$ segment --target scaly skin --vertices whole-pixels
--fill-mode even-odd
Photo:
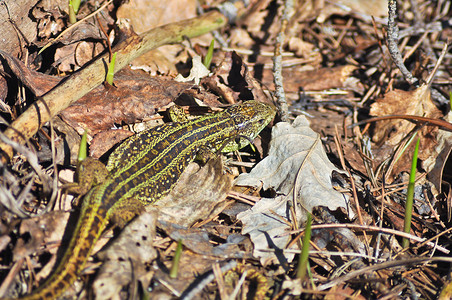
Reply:
[[[93,247],[110,220],[118,221],[122,226],[143,210],[144,206],[154,203],[169,193],[186,167],[201,150],[229,152],[245,147],[273,118],[275,114],[274,107],[254,101],[248,101],[242,104],[232,106],[219,113],[205,116],[187,122],[170,123],[142,132],[131,137],[121,144],[112,154],[107,165],[108,174],[107,178],[90,190],[84,198],[78,223],[69,245],[62,259],[52,275],[35,291],[20,299],[55,299],[65,291],[78,277],[90,255]],[[89,189],[93,179],[84,188]],[[100,169],[100,173],[107,173]]]

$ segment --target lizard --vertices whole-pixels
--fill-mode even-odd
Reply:
[[[82,194],[86,193],[82,200],[78,221],[67,248],[61,260],[47,280],[32,293],[21,298],[29,300],[38,299],[56,299],[76,281],[90,256],[95,244],[111,220],[123,226],[148,206],[158,201],[170,192],[188,164],[196,158],[202,161],[208,153],[235,151],[249,144],[274,117],[276,113],[275,107],[253,100],[233,105],[220,112],[203,116],[190,120],[180,114],[171,115],[180,122],[167,123],[133,135],[120,144],[111,154],[106,167],[98,160],[86,158],[79,167],[80,178],[79,183],[70,187],[70,191]]]

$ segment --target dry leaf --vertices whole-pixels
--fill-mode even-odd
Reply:
[[[192,67],[188,76],[189,77],[184,77],[180,74],[174,79],[179,82],[190,82],[194,81],[195,85],[199,85],[200,80],[210,74],[210,71],[205,66],[202,62],[200,56],[197,55],[193,57],[192,62]]]
[[[89,62],[95,57],[105,50],[104,44],[100,43],[82,41],[77,43],[74,43],[57,48],[55,52],[55,61],[59,62],[58,67],[59,72],[71,72],[75,71],[79,69]]]
[[[0,50],[7,52],[13,57],[15,57],[19,54],[24,55],[21,52],[24,48],[26,44],[24,38],[28,41],[32,42],[36,38],[37,28],[36,23],[32,21],[31,11],[38,1],[34,0],[24,0],[20,1],[2,1],[0,9],[0,35],[1,37]]]
[[[37,72],[30,69],[22,62],[18,59],[12,56],[6,52],[0,50],[0,55],[7,61],[8,65],[11,70],[23,84],[29,88],[36,96],[40,96],[44,94],[50,90],[54,87],[61,81],[61,77],[52,76]]]
[[[450,131],[440,130],[437,136],[437,144],[432,150],[429,157],[424,160],[421,165],[424,170],[428,173],[427,177],[435,186],[437,190],[441,193],[442,187],[442,180],[445,166],[447,162],[451,152],[452,148],[452,134]],[[450,111],[444,118],[447,122],[452,122],[452,113]],[[445,172],[450,174],[450,169]]]
[[[28,237],[26,243],[24,239],[19,239],[13,251],[14,255],[14,260],[16,261],[35,252],[42,244],[49,245],[48,251],[52,254],[50,261],[45,264],[44,266],[36,276],[38,281],[44,278],[47,278],[52,270],[57,259],[56,255],[57,253],[58,247],[50,247],[58,243],[62,240],[62,239],[66,226],[63,225],[67,223],[69,216],[69,212],[59,211],[53,211],[40,216],[24,220],[21,224],[20,231],[20,236]]]
[[[248,70],[241,57],[236,52],[226,52],[224,59],[216,69],[213,75],[205,78],[201,81],[202,85],[206,85],[208,89],[213,91],[216,93],[227,102],[232,104],[242,100],[260,99],[261,102],[268,98],[263,91],[261,85],[252,76]]]
[[[156,27],[166,24],[196,17],[196,1],[192,0],[187,0],[183,1],[179,0],[160,1],[152,0],[130,0],[119,7],[116,15],[118,20],[127,19],[132,26],[134,31],[138,34],[142,33]],[[176,69],[175,66],[177,62],[175,59],[177,52],[183,51],[182,45],[169,45],[162,49],[155,49],[145,54],[144,56],[137,59],[132,62],[133,68],[146,70],[152,74],[158,72],[161,74],[175,73]]]
[[[319,91],[331,89],[342,88],[351,89],[357,92],[362,92],[363,88],[361,83],[356,83],[357,79],[351,75],[356,69],[356,67],[351,65],[347,65],[330,68],[308,69],[307,71],[305,67],[283,68],[284,86],[286,92],[298,93],[301,86],[304,91]],[[264,70],[263,75],[263,83],[271,89],[274,87],[272,70]],[[354,81],[351,84],[350,81]]]
[[[139,279],[147,273],[146,265],[151,263],[157,257],[157,253],[153,246],[153,241],[156,234],[156,224],[158,212],[156,210],[142,214],[125,227],[118,238],[105,250],[100,251],[97,256],[104,262],[93,284],[93,290],[96,295],[96,299],[109,299],[117,297],[123,286],[129,284],[133,278]]]
[[[393,114],[406,115],[413,115],[434,118],[438,118],[442,116],[441,112],[437,109],[435,104],[432,102],[429,87],[424,85],[412,91],[395,90],[386,94],[384,98],[377,99],[377,101],[371,105],[370,115],[375,116],[384,116]],[[416,125],[411,122],[403,120],[387,120],[378,122],[375,126],[374,134],[372,138],[377,144],[383,142],[393,145],[397,145]]]
[[[117,129],[115,130],[111,130],[103,131],[95,135],[95,136],[91,142],[89,150],[90,152],[90,156],[97,159],[99,158],[108,151],[115,145],[129,137],[133,135],[134,133],[130,131],[121,129]]]
[[[387,16],[387,1],[383,0],[369,0],[365,1],[355,0],[334,0],[329,2],[321,11],[317,19],[318,23],[323,23],[327,18],[334,14],[343,15],[350,15],[351,11],[355,15],[370,23],[371,17],[382,17]]]
[[[228,234],[226,242],[218,245],[212,244],[211,239],[206,229],[198,228],[190,228],[184,227],[171,223],[160,220],[159,221],[158,227],[163,230],[175,241],[181,240],[183,245],[195,253],[202,255],[225,258],[231,258],[241,259],[249,257],[246,252],[241,250],[242,242],[246,239],[244,236],[237,234]]]
[[[189,226],[199,220],[205,220],[211,215],[222,209],[221,202],[223,202],[232,186],[232,180],[230,176],[223,173],[223,167],[220,158],[213,160],[209,160],[207,164],[200,169],[198,163],[191,163],[185,170],[175,186],[168,196],[158,201],[155,206],[160,208],[160,213],[159,220],[170,222],[183,226]]]
[[[274,258],[291,261],[294,255],[286,254],[283,258],[278,251],[285,248],[290,236],[276,237],[291,229],[290,223],[293,222],[288,209],[293,202],[294,193],[296,197],[296,212],[298,225],[306,220],[306,210],[312,211],[313,207],[322,206],[328,207],[331,211],[340,208],[348,211],[348,202],[345,196],[333,189],[331,182],[331,174],[333,170],[339,171],[328,159],[320,141],[319,135],[309,128],[309,123],[304,116],[298,116],[292,125],[288,123],[277,123],[273,129],[269,155],[247,174],[241,174],[237,179],[235,185],[259,187],[263,185],[263,190],[272,189],[282,196],[271,199],[262,199],[251,209],[238,215],[243,224],[242,234],[249,233],[255,246],[254,255],[260,258],[264,265]],[[274,253],[266,251],[270,248],[275,249]],[[352,216],[353,212],[347,212]]]
[[[290,77],[288,72],[286,73],[285,80],[285,85],[303,87],[304,90],[318,91],[336,88],[343,88],[345,84],[352,74],[356,67],[351,65],[342,66],[330,68],[323,68],[311,71],[297,72],[293,70],[290,71]],[[297,89],[292,91],[294,92],[298,91],[298,87]]]
[[[179,0],[160,1],[152,0],[131,0],[127,3],[125,3],[120,6],[116,14],[118,19],[123,18],[129,19],[137,35],[151,29],[166,24],[195,17],[196,15],[196,1],[192,0],[187,0],[183,1]]]
[[[442,117],[442,113],[437,109],[436,105],[432,102],[430,90],[427,85],[424,85],[412,91],[395,90],[386,94],[384,98],[379,99],[371,105],[370,115],[375,116],[383,116],[396,114],[421,116],[436,119]],[[372,140],[377,144],[382,145],[378,149],[374,149],[373,153],[376,158],[376,163],[386,160],[388,157],[393,155],[395,149],[410,133],[417,125],[415,123],[404,120],[393,119],[376,122]],[[434,150],[437,146],[438,127],[433,126],[425,126],[419,130],[418,136],[420,139],[419,153],[418,157],[421,161],[434,160],[440,151]],[[411,154],[414,149],[414,143],[411,143],[410,147],[404,152],[409,154],[402,155],[393,168],[392,175],[396,175],[403,171],[409,171],[411,164]],[[389,173],[387,179],[393,177]]]
[[[192,84],[186,83],[179,83],[173,80],[150,77],[140,72],[126,71],[120,71],[115,75],[114,82],[116,87],[110,87],[100,86],[60,113],[63,120],[75,128],[81,134],[86,130],[93,135],[103,130],[107,130],[111,128],[116,124],[124,123],[129,124],[153,115],[156,110],[166,105],[176,98],[184,91],[192,86]]]
[[[315,49],[315,46],[311,43],[304,41],[302,38],[293,36],[288,39],[288,44],[289,50],[294,52],[296,56],[301,57],[307,57],[313,53]]]

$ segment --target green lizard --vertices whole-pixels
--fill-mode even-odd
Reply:
[[[236,150],[248,145],[275,116],[275,109],[271,106],[255,101],[249,101],[230,107],[221,112],[200,117],[189,121],[182,118],[182,122],[169,123],[137,134],[124,141],[110,156],[107,166],[94,159],[86,159],[80,166],[80,172],[95,175],[80,178],[79,185],[72,186],[69,190],[83,194],[88,192],[83,199],[79,219],[67,250],[52,275],[35,291],[20,299],[55,299],[65,291],[77,279],[92,251],[93,247],[110,220],[117,222],[122,226],[128,222],[146,206],[156,202],[169,193],[172,189],[187,165],[194,160],[197,154],[215,151],[227,152]]]

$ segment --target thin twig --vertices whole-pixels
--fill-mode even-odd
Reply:
[[[397,11],[397,7],[396,0],[388,0],[388,7],[389,11],[388,22],[388,32],[387,36],[388,42],[388,48],[392,58],[394,62],[405,78],[410,84],[416,86],[419,84],[419,80],[410,73],[406,67],[403,62],[402,56],[398,47],[398,33],[399,29],[396,20]]]
[[[431,262],[435,261],[446,262],[452,263],[452,257],[436,257],[430,258],[417,257],[404,260],[389,261],[381,264],[377,264],[350,272],[346,274],[341,277],[337,278],[318,287],[319,290],[324,290],[332,287],[346,281],[364,274],[367,274],[371,272],[383,269],[392,268],[400,266],[418,264]]]
[[[452,42],[450,41],[452,40],[448,39],[444,46],[440,55],[434,68],[431,72],[426,80],[426,83],[430,86],[433,81],[433,79],[442,61],[447,53],[449,44]]]
[[[413,241],[422,243],[426,242],[429,247],[433,247],[436,246],[432,243],[427,241],[427,239],[418,237],[414,235],[406,233],[405,232],[387,228],[381,228],[377,226],[366,225],[352,224],[320,224],[318,225],[312,225],[311,230],[321,229],[338,228],[345,228],[365,231],[369,231],[382,232],[382,233],[396,235],[402,237],[407,238]],[[296,234],[304,231],[304,229],[298,229],[300,230],[295,230],[284,233],[276,236],[277,237],[282,237],[287,235]],[[437,250],[442,252],[446,254],[450,254],[450,250],[440,246],[437,246]]]
[[[283,48],[285,37],[285,31],[290,19],[293,14],[293,0],[285,0],[284,5],[283,15],[281,19],[281,27],[279,32],[276,38],[273,61],[273,69],[275,88],[275,96],[277,100],[281,118],[282,121],[288,121],[288,107],[283,85],[282,66],[282,56]]]
[[[181,295],[180,299],[187,300],[193,299],[209,284],[215,279],[215,275],[212,272],[201,281],[195,286],[194,287],[190,287]],[[221,272],[224,273],[236,267],[237,266],[237,262],[236,260],[232,260],[220,268]]]

